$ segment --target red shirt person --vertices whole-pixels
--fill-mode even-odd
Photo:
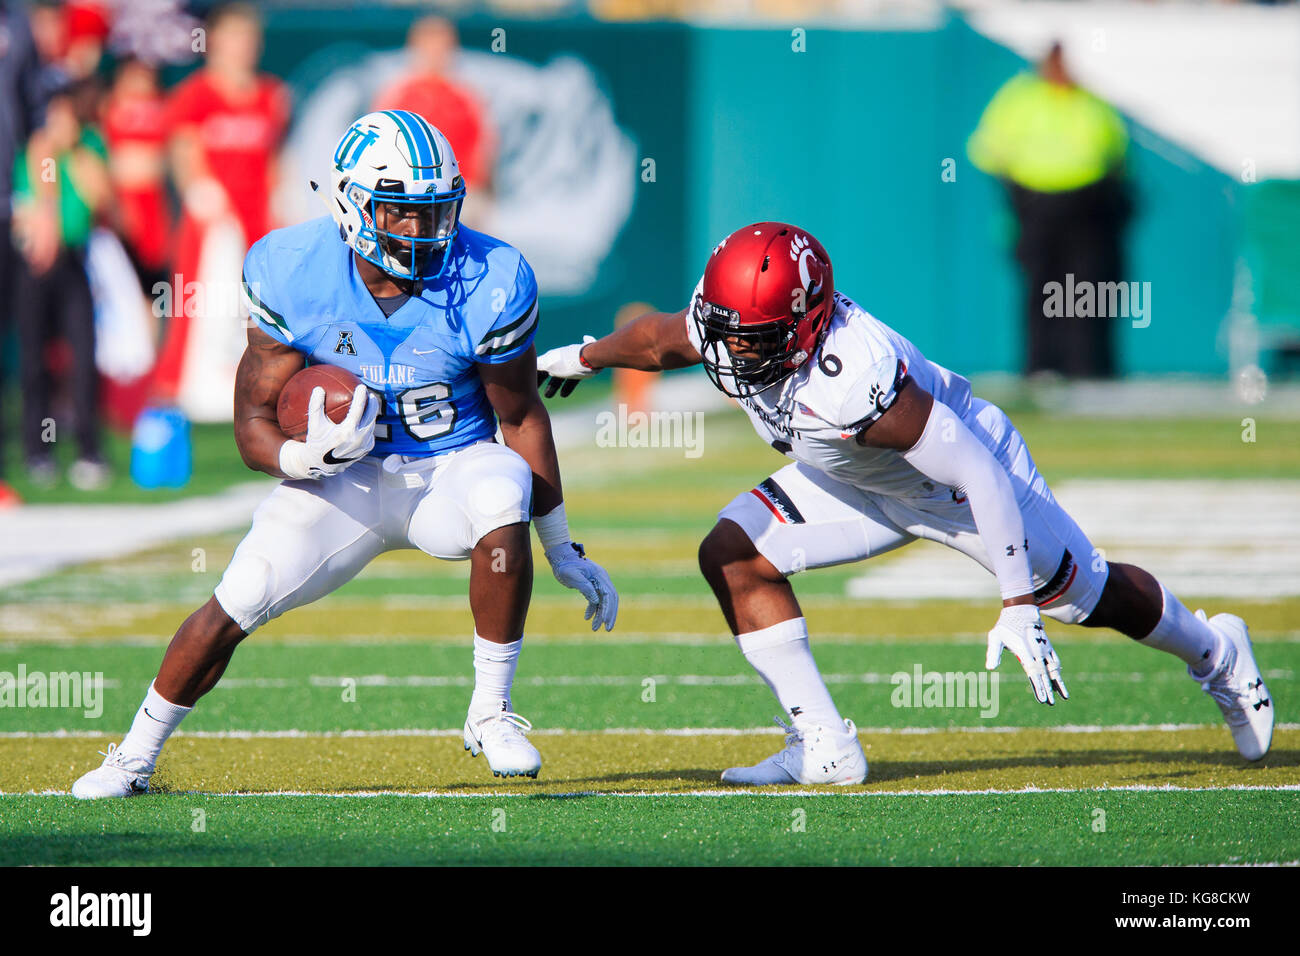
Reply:
[[[141,268],[151,276],[164,274],[170,257],[172,222],[167,200],[165,176],[165,153],[167,137],[166,101],[158,87],[156,69],[140,59],[126,59],[119,67],[115,81],[102,107],[102,123],[109,150],[110,171],[120,234],[134,255]]]
[[[262,45],[261,23],[255,10],[243,4],[221,7],[207,26],[207,64],[176,87],[168,106],[172,169],[184,208],[173,266],[181,287],[173,289],[173,312],[154,384],[161,397],[174,397],[179,388],[190,322],[175,302],[184,294],[184,285],[197,278],[205,234],[214,224],[234,220],[242,229],[244,250],[273,227],[270,206],[276,178],[276,156],[289,120],[290,100],[287,87],[276,78],[256,72]]]
[[[374,101],[372,110],[403,109],[420,114],[446,136],[457,156],[462,176],[470,187],[489,188],[494,148],[493,137],[482,106],[470,91],[452,82],[447,76],[459,44],[454,25],[441,17],[429,16],[416,20],[408,32],[407,44],[412,70],[381,91]]]

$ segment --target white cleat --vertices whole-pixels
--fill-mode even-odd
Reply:
[[[1209,675],[1197,676],[1189,666],[1189,672],[1218,705],[1231,732],[1238,751],[1248,761],[1260,760],[1270,749],[1275,719],[1275,708],[1255,660],[1247,626],[1241,618],[1230,614],[1218,614],[1206,622],[1225,642],[1223,657],[1219,668]],[[1204,611],[1199,610],[1195,613],[1203,622],[1207,620]]]
[[[540,754],[524,735],[524,731],[533,729],[531,723],[519,715],[509,711],[502,711],[477,720],[467,719],[464,729],[464,747],[475,758],[481,751],[485,755],[494,775],[503,777],[524,776],[536,779],[542,763]]]
[[[867,776],[868,766],[854,723],[846,719],[842,728],[824,727],[794,719],[792,726],[777,718],[776,722],[787,731],[785,748],[754,766],[726,769],[721,778],[724,783],[757,786],[798,784],[811,785],[819,784],[854,785],[862,783]]]
[[[103,752],[105,759],[101,766],[81,776],[72,786],[71,794],[78,799],[96,799],[114,797],[129,797],[149,793],[149,778],[155,769],[142,758],[125,754],[114,744],[109,744],[108,750]]]

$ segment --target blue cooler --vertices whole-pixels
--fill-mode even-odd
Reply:
[[[178,408],[146,408],[137,419],[133,431],[131,474],[136,484],[142,488],[181,487],[189,481],[192,473],[192,453],[189,421]]]

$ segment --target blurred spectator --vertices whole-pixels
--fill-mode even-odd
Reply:
[[[31,29],[25,13],[5,0],[0,0],[0,343],[7,339],[14,303],[14,281],[17,263],[12,241],[12,174],[21,151],[33,132],[43,124],[45,93],[42,82],[42,70]],[[18,503],[18,497],[4,480],[4,424],[5,360],[0,356],[0,508]],[[36,240],[49,246],[54,238],[54,214],[48,205],[32,213],[33,227],[44,238]]]
[[[113,186],[115,225],[135,266],[143,287],[148,291],[156,282],[168,280],[168,259],[172,226],[166,186],[166,100],[159,88],[156,68],[141,60],[129,56],[120,62],[114,81],[102,109],[104,130],[109,149],[109,171]]]
[[[199,281],[200,260],[209,229],[235,222],[241,228],[244,250],[272,228],[270,205],[276,174],[276,154],[288,123],[290,108],[288,89],[280,80],[257,71],[262,49],[262,25],[256,9],[246,4],[229,4],[213,10],[206,23],[206,63],[172,92],[166,123],[171,132],[172,173],[184,207],[172,264],[182,283]],[[172,315],[155,376],[155,389],[163,399],[174,399],[180,390],[191,323],[187,314]],[[231,283],[240,281],[237,261]]]
[[[110,16],[106,4],[87,0],[39,0],[30,8],[31,26],[41,60],[51,68],[61,74],[64,81],[81,79],[91,75],[98,68],[110,30]]]
[[[992,97],[967,148],[975,166],[1004,181],[1020,228],[1015,253],[1025,276],[1029,372],[1052,371],[1075,377],[1103,377],[1113,375],[1113,316],[1047,316],[1044,297],[1048,283],[1091,283],[1120,281],[1122,272],[1122,231],[1131,211],[1122,172],[1128,139],[1123,122],[1114,109],[1076,84],[1066,69],[1061,45],[1055,42],[1035,73],[1027,71],[1011,79]]]
[[[23,444],[30,476],[37,484],[52,485],[57,477],[50,441],[58,436],[59,422],[51,436],[53,385],[47,364],[47,346],[57,330],[69,346],[74,429],[80,455],[68,475],[73,485],[87,491],[104,485],[109,475],[101,457],[97,397],[98,376],[95,364],[94,309],[85,268],[85,248],[98,212],[107,204],[110,190],[104,143],[96,129],[79,121],[75,103],[82,92],[75,86],[51,97],[42,129],[32,139],[33,147],[14,164],[15,227],[27,266],[19,270],[17,319],[23,399]],[[45,208],[51,198],[57,211],[55,239],[51,250],[39,236]]]
[[[66,46],[62,60],[70,76],[77,80],[94,74],[99,66],[110,31],[111,19],[106,4],[87,0],[68,0],[63,7],[66,26]]]
[[[478,205],[482,211],[490,194],[495,145],[484,109],[473,94],[450,79],[459,45],[456,27],[449,21],[439,16],[426,16],[415,20],[407,35],[408,72],[375,97],[372,109],[405,109],[421,115],[446,136],[451,144],[468,188],[465,209]]]

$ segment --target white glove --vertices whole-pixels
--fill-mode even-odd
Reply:
[[[583,619],[591,620],[593,632],[603,624],[607,632],[613,628],[617,614],[619,600],[617,592],[607,572],[599,565],[587,558],[581,545],[573,541],[545,550],[545,555],[557,580],[566,587],[579,590],[589,603]]]
[[[998,668],[1004,647],[1010,649],[1020,662],[1029,678],[1035,695],[1040,703],[1054,704],[1053,686],[1062,699],[1068,699],[1069,695],[1062,680],[1060,660],[1046,635],[1038,608],[1032,605],[1015,605],[1003,608],[997,624],[989,633],[986,668],[992,670]]]
[[[597,340],[594,336],[584,335],[582,342],[549,350],[541,354],[537,360],[539,389],[550,378],[544,396],[551,399],[560,389],[560,397],[567,397],[580,381],[596,374],[598,370],[590,367],[582,361],[580,353],[584,346]]]
[[[363,384],[356,387],[347,415],[343,422],[335,424],[324,412],[325,393],[323,388],[313,388],[308,407],[308,430],[305,441],[288,440],[280,448],[279,459],[280,471],[292,479],[318,479],[341,472],[371,451],[375,442],[374,434],[379,405],[377,397]]]

